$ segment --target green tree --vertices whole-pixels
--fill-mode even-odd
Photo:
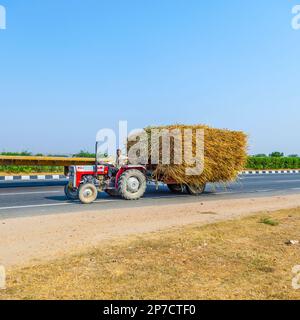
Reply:
[[[262,158],[263,157],[267,157],[267,155],[265,154],[258,154],[253,157],[257,157]]]
[[[6,156],[32,156],[32,153],[28,151],[24,151],[20,152],[4,152],[0,153],[1,155]]]
[[[83,150],[82,150],[78,153],[73,155],[73,157],[86,158],[95,158],[95,153],[91,153],[87,151]]]
[[[284,153],[283,153],[276,151],[277,152],[273,152],[268,156],[276,158],[284,157]]]

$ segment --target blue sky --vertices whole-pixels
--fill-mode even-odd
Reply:
[[[116,128],[119,120],[128,120],[131,129],[153,124],[188,123],[203,123],[217,127],[244,130],[250,135],[250,153],[268,153],[275,150],[300,154],[299,134],[300,106],[299,82],[300,66],[300,31],[291,29],[292,7],[297,4],[297,0],[254,0],[250,1],[232,0],[203,1],[199,0],[33,0],[0,0],[7,12],[7,29],[0,32],[0,151],[30,150],[34,152],[72,153],[82,149],[93,149],[96,132],[103,127]]]

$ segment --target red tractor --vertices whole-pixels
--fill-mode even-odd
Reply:
[[[68,185],[65,186],[65,193],[68,199],[73,200],[79,199],[83,204],[90,204],[96,200],[99,192],[105,192],[111,196],[120,196],[127,200],[137,200],[144,196],[147,184],[146,172],[146,168],[142,166],[125,165],[118,169],[112,165],[108,164],[98,164],[94,166],[71,166],[68,171],[69,181]]]
[[[120,196],[124,199],[129,200],[137,200],[145,195],[147,184],[147,180],[151,180],[151,173],[153,168],[140,165],[125,165],[118,169],[114,165],[101,162],[101,161],[96,158],[95,165],[79,166],[72,166],[66,169],[66,173],[69,177],[69,182],[65,187],[65,194],[69,200],[75,200],[79,199],[83,204],[90,204],[96,200],[99,192],[105,192],[111,196]],[[203,193],[205,189],[205,185],[201,186],[185,185],[179,185],[174,181],[166,181],[161,177],[161,181],[167,185],[172,193],[181,193],[185,190],[192,195],[199,195]],[[97,153],[97,145],[96,147],[96,155]]]

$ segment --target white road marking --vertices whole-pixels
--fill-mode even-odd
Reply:
[[[27,192],[11,193],[0,193],[0,196],[4,196],[19,195],[25,195],[40,194],[57,193],[61,193],[61,191],[39,191],[35,192]]]
[[[33,205],[19,206],[5,207],[1,207],[0,210],[18,209],[31,208],[42,207],[59,206],[66,205],[70,205],[73,203],[57,203],[53,204],[49,204]]]
[[[58,203],[48,204],[32,205],[20,206],[4,207],[0,207],[0,210],[20,209],[33,208],[45,207],[60,206],[70,205],[74,205],[77,203],[73,202],[66,202],[62,203]],[[93,203],[98,203],[111,202],[118,201],[116,200],[102,200],[100,201],[96,201]]]
[[[300,182],[300,180],[298,179],[296,180],[279,180],[273,181],[276,183],[289,183]]]

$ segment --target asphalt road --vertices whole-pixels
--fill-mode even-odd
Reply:
[[[186,194],[180,195],[173,195],[165,186],[160,185],[157,191],[155,185],[149,185],[147,192],[144,198],[138,201],[127,201],[117,198],[108,197],[104,192],[100,194],[97,201],[93,204],[84,206],[77,201],[73,202],[67,200],[63,191],[64,181],[28,182],[0,182],[0,219],[4,219],[27,216],[77,212],[85,210],[92,210],[101,211],[114,208],[144,207],[145,206],[208,201],[219,199],[230,199],[271,196],[277,195],[300,194],[300,174],[275,174],[271,175],[263,175],[243,176],[235,183],[230,184],[226,187],[218,185],[208,185],[205,193],[198,197],[190,196]]]

